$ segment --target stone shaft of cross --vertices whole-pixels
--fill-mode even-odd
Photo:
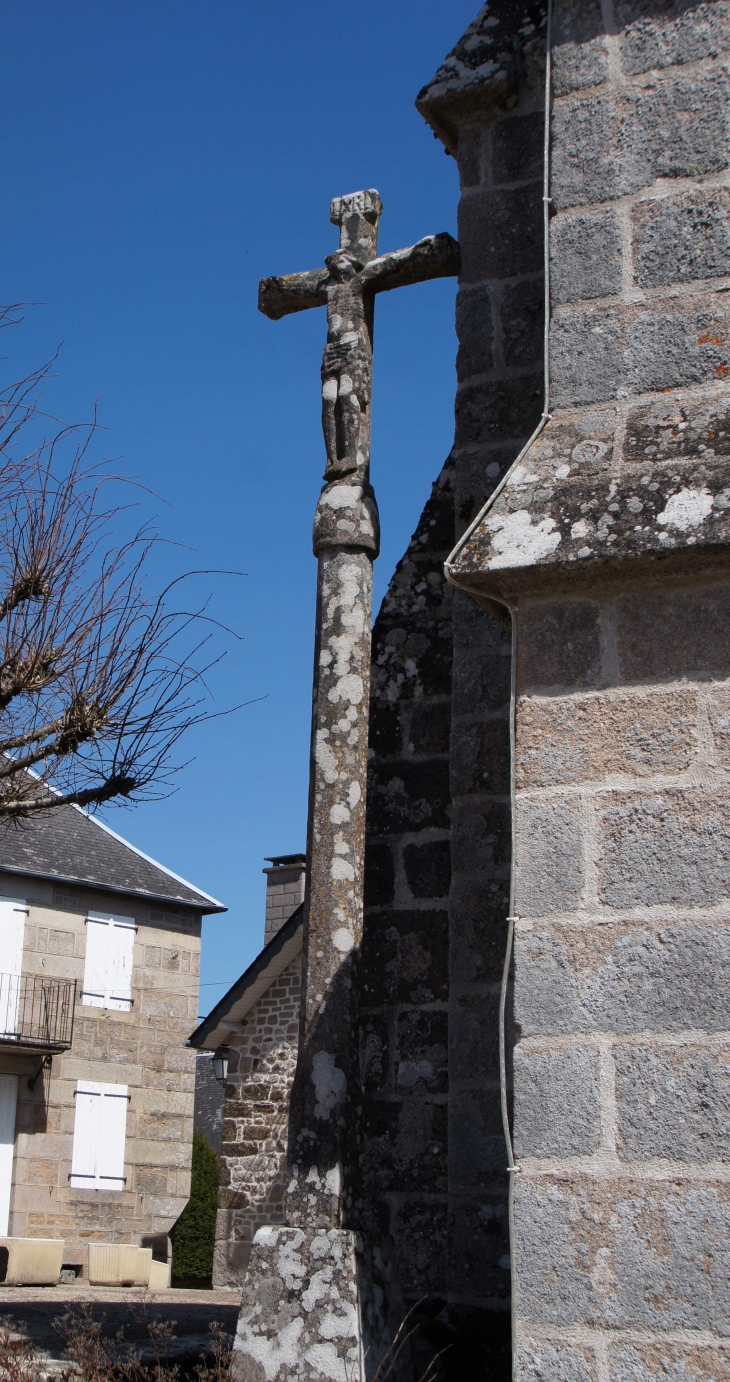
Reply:
[[[272,319],[317,306],[326,306],[328,330],[322,365],[322,421],[326,454],[325,483],[317,504],[312,535],[318,570],[305,910],[302,1012],[298,1066],[292,1094],[289,1151],[292,1176],[287,1205],[288,1224],[311,1228],[341,1226],[351,1190],[350,1168],[358,1158],[348,1093],[355,1080],[356,1048],[355,973],[362,933],[373,561],[379,549],[379,525],[374,493],[369,482],[373,312],[375,293],[459,272],[459,245],[447,234],[427,237],[408,249],[377,257],[378,221],[383,208],[377,191],[370,189],[332,200],[330,219],[340,227],[340,245],[320,269],[261,281],[258,307]]]

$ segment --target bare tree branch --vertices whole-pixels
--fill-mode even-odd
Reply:
[[[176,607],[179,586],[194,573],[172,579],[160,595],[150,596],[146,583],[150,556],[161,540],[153,527],[145,523],[123,540],[118,535],[119,519],[130,507],[107,500],[111,481],[133,482],[88,462],[89,447],[98,427],[97,420],[78,426],[60,425],[49,440],[42,431],[50,417],[40,409],[40,388],[55,363],[55,357],[23,379],[0,389],[0,817],[17,820],[73,803],[92,809],[110,801],[165,795],[178,768],[173,752],[188,728],[213,717],[208,710],[207,675],[221,658],[208,649],[213,630],[224,628],[207,612],[207,599],[198,610]],[[18,323],[19,305],[0,309],[0,330]]]

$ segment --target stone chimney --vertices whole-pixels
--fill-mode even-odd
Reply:
[[[268,943],[280,929],[304,899],[306,868],[306,856],[301,853],[290,855],[267,857],[267,862],[272,866],[262,870],[267,877],[264,945]]]

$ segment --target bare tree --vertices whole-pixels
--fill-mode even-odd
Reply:
[[[96,422],[79,427],[54,425],[51,441],[43,434],[49,420],[40,407],[40,388],[54,361],[0,391],[0,817],[20,819],[71,803],[93,808],[111,800],[164,794],[179,767],[172,752],[187,728],[211,716],[206,712],[209,622],[205,608],[189,611],[176,605],[185,577],[176,579],[158,596],[148,594],[146,576],[151,551],[161,539],[147,523],[122,541],[117,535],[127,504],[107,502],[115,476],[87,460]],[[18,322],[17,308],[0,309],[0,330]]]

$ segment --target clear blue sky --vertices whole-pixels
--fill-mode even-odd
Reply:
[[[204,924],[201,1012],[206,1012],[261,947],[263,927],[263,856],[304,848],[315,574],[309,534],[324,461],[319,414],[319,367],[325,327],[323,310],[272,323],[256,313],[258,278],[316,267],[337,243],[327,212],[331,196],[375,185],[384,203],[379,247],[396,248],[443,229],[455,233],[457,171],[413,107],[414,97],[477,12],[477,0],[372,0],[366,7],[325,0],[261,5],[245,0],[6,0],[3,10],[1,301],[39,302],[4,348],[18,372],[64,346],[45,404],[67,421],[88,418],[95,398],[106,429],[100,448],[170,503],[159,512],[165,535],[193,551],[169,548],[157,558],[160,580],[189,565],[238,569],[248,576],[216,587],[215,614],[243,634],[212,679],[217,706],[263,697],[257,704],[193,732],[184,751],[192,760],[169,800],[106,813],[109,824],[154,857],[227,903],[229,913]],[[384,549],[375,569],[378,602],[452,442],[454,377],[453,281],[410,287],[377,300],[371,471],[381,510]]]

